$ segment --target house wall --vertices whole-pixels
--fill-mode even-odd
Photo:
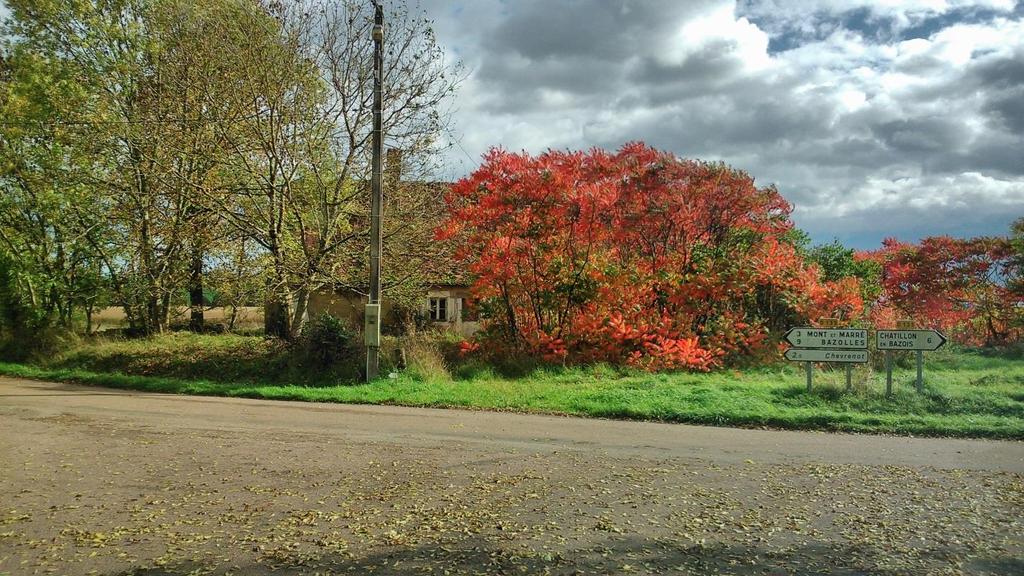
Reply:
[[[447,324],[454,330],[466,337],[471,336],[480,329],[479,322],[463,320],[462,307],[463,302],[471,297],[470,289],[461,287],[433,287],[428,289],[423,308],[425,312],[429,311],[429,298],[447,298],[448,322],[435,322],[435,325]]]
[[[308,309],[309,318],[313,318],[322,313],[327,313],[338,318],[347,319],[357,326],[361,326],[363,321],[364,307],[367,301],[367,297],[352,293],[337,293],[322,291],[311,294]],[[434,322],[437,327],[446,326],[468,338],[480,328],[478,321],[462,321],[462,301],[470,297],[469,289],[460,287],[444,287],[439,286],[429,288],[422,301],[422,312],[429,312],[429,298],[446,298],[449,320],[445,322]],[[382,303],[382,317],[386,324],[392,316],[393,307],[385,298]]]
[[[365,305],[367,301],[367,297],[352,293],[342,293],[320,291],[312,293],[308,305],[308,313],[310,318],[326,313],[339,318],[349,320],[358,326],[362,325]],[[392,307],[386,299],[382,303],[382,318],[388,318],[392,311]]]

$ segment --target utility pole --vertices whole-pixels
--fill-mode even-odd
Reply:
[[[371,197],[370,232],[370,282],[368,300],[365,312],[364,340],[367,346],[366,380],[369,382],[378,376],[381,314],[381,268],[382,234],[381,224],[382,214],[382,158],[383,146],[382,129],[383,7],[375,0],[374,5],[374,23],[372,34],[374,43],[373,60],[373,104]]]

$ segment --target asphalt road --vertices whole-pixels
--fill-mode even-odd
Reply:
[[[1024,574],[1024,444],[1016,442],[893,437],[735,429],[466,411],[299,403],[160,395],[0,378],[0,574],[327,574],[331,573],[570,574],[667,573]]]

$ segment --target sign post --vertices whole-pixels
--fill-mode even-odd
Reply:
[[[900,350],[916,351],[916,388],[918,392],[923,392],[923,351],[934,351],[942,347],[947,341],[944,335],[935,330],[906,328],[907,323],[900,321],[898,330],[877,330],[876,335],[876,349],[886,351],[887,388],[886,393],[888,397],[892,392],[892,352]]]
[[[805,363],[807,390],[811,392],[813,379],[813,362],[835,362],[847,364],[846,371],[847,390],[851,387],[851,363],[866,363],[868,359],[867,342],[867,331],[863,329],[847,328],[827,328],[797,327],[789,330],[784,337],[786,342],[796,347],[786,350],[785,356],[787,360]]]
[[[923,392],[923,351],[917,349],[916,354],[916,388],[919,393]]]
[[[891,350],[886,350],[886,396],[889,397],[892,395],[892,354]]]

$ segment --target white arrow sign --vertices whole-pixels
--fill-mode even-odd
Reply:
[[[939,332],[935,330],[878,330],[876,334],[876,347],[880,350],[908,350],[935,351],[946,343],[946,338]]]
[[[848,328],[842,329],[828,329],[805,327],[791,328],[785,335],[785,339],[789,344],[802,348],[843,349],[867,349],[867,330]]]
[[[792,348],[785,351],[785,358],[792,361],[813,362],[865,363],[868,361],[868,350],[833,350],[811,349],[800,349]]]

